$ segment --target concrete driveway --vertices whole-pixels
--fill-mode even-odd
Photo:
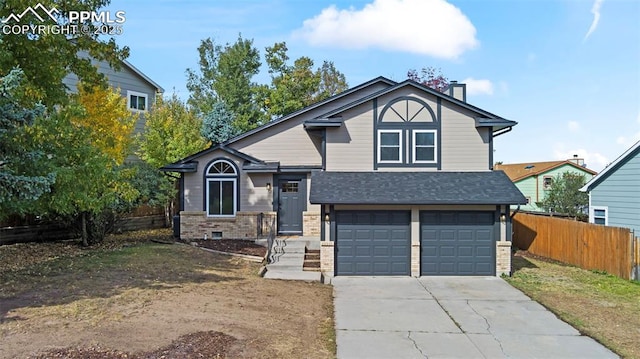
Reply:
[[[615,354],[589,337],[583,336],[575,329],[501,279],[493,277],[425,277],[421,278],[399,277],[333,277],[337,343],[337,355],[338,359],[359,358],[618,358]]]

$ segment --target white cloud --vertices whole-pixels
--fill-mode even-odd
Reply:
[[[638,133],[633,134],[630,136],[619,136],[616,140],[617,143],[625,147],[629,147],[636,143],[638,141],[640,141],[640,132],[636,132]]]
[[[493,95],[494,91],[494,87],[491,81],[486,79],[475,79],[470,77],[463,80],[462,83],[466,84],[467,92],[468,95]]]
[[[576,132],[581,129],[579,128],[581,127],[579,122],[577,121],[569,121],[567,125],[568,129],[572,132]]]
[[[459,8],[443,0],[375,0],[361,9],[350,8],[342,10],[333,5],[322,10],[320,14],[303,22],[303,27],[293,32],[293,36],[304,39],[314,46],[333,47],[355,49],[375,48],[392,51],[399,51],[427,55],[439,58],[456,59],[463,53],[479,46],[475,27]]]
[[[565,160],[573,158],[574,155],[578,155],[578,158],[582,158],[587,167],[596,171],[602,170],[609,162],[607,157],[597,152],[590,152],[583,148],[573,149],[565,151],[561,148],[565,146],[560,146],[559,145],[560,149],[556,148],[554,151],[554,156],[556,160]]]
[[[604,0],[595,0],[592,7],[591,12],[592,14],[593,12],[593,20],[589,29],[584,38],[585,42],[591,34],[595,31],[598,25],[600,18],[600,9],[602,4]]]

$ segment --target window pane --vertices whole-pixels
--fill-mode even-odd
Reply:
[[[605,210],[601,209],[594,209],[594,216],[597,217],[605,217]]]
[[[434,133],[416,133],[415,136],[416,146],[431,146],[435,145],[435,138]]]
[[[135,109],[137,109],[137,96],[133,95],[131,95],[130,98],[130,108]]]
[[[208,187],[209,195],[209,215],[217,215],[221,214],[220,209],[220,181],[209,181],[209,189]]]
[[[138,109],[141,110],[146,110],[146,98],[144,97],[138,97]]]
[[[605,225],[606,224],[605,222],[605,218],[594,218],[594,223],[597,224]]]
[[[434,153],[435,152],[433,147],[418,147],[415,152],[416,156],[415,160],[418,161],[434,161],[435,158]]]
[[[282,186],[282,192],[286,192],[297,193],[298,191],[298,183],[296,182],[292,182],[294,183],[283,183]]]
[[[399,156],[399,147],[382,147],[380,150],[380,156],[381,156],[380,160],[385,161],[399,161],[400,157]]]
[[[380,145],[393,146],[399,146],[399,142],[400,138],[399,133],[381,133],[380,136]]]
[[[222,210],[221,214],[226,215],[234,215],[234,181],[222,181]]]

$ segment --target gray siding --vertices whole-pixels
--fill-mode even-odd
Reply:
[[[327,130],[326,161],[326,169],[329,171],[373,171],[373,126],[374,122],[373,117],[372,103],[371,101],[354,108],[343,113],[342,116],[346,119],[342,127]]]
[[[233,161],[239,169],[239,211],[262,212],[267,212],[273,210],[272,192],[267,191],[266,183],[272,183],[272,174],[248,174],[242,171],[242,165],[244,160],[234,157],[223,151],[216,151],[198,159],[197,173],[184,173],[184,211],[204,211],[204,185],[206,168],[213,159],[222,158]]]
[[[93,64],[98,67],[98,71],[107,77],[109,85],[114,88],[119,89],[122,97],[127,98],[127,91],[132,91],[147,94],[147,110],[149,110],[155,102],[155,98],[157,89],[146,80],[123,64],[117,72],[105,61],[100,61],[92,60]],[[77,93],[78,76],[70,72],[62,81],[69,89],[70,93]],[[145,120],[142,112],[135,126],[134,133],[142,133],[144,129]],[[87,57],[86,54],[79,54],[80,57]]]
[[[473,114],[467,110],[451,104],[446,101],[442,101],[441,112],[441,130],[438,135],[441,139],[441,147],[437,149],[441,154],[441,169],[445,171],[489,171],[489,143],[492,129],[486,128],[476,128]],[[327,171],[372,171],[374,167],[374,126],[373,102],[370,101],[340,114],[345,118],[344,125],[340,128],[327,130]],[[403,88],[378,98],[376,111],[379,115],[386,104],[397,98],[406,96],[418,98],[428,104],[437,116],[438,106],[435,96],[429,95],[424,95],[413,88]],[[422,167],[402,166],[379,168],[385,171],[435,171],[436,167]],[[408,146],[410,138],[403,138],[403,145],[407,152],[411,150]],[[422,118],[418,117],[413,121],[420,122],[427,122],[427,117]],[[391,122],[394,122],[391,114]]]
[[[634,230],[636,236],[640,236],[640,149],[630,156],[630,158],[595,187],[590,193],[592,206],[604,206],[608,207],[608,226],[626,227]]]
[[[304,121],[313,119],[335,109],[361,98],[381,90],[390,86],[383,83],[377,83],[313,109],[306,112],[297,117],[282,122],[231,144],[233,148],[265,161],[278,161],[283,165],[322,165],[321,143],[319,139],[309,136],[303,125]]]
[[[322,164],[321,149],[321,140],[310,136],[304,128],[303,123],[306,118],[294,118],[266,129],[230,145],[235,149],[264,161],[279,161],[281,165],[315,165],[319,166]]]
[[[442,160],[442,170],[449,171],[478,171],[489,170],[489,144],[491,132],[490,128],[476,128],[473,116],[470,112],[464,109],[443,101],[441,110],[442,116],[442,146],[441,150]]]

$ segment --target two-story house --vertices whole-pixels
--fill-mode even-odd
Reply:
[[[320,236],[321,242],[321,271],[326,275],[498,275],[510,272],[511,248],[510,205],[525,204],[525,198],[504,173],[492,170],[494,137],[509,131],[516,123],[466,103],[466,85],[452,83],[446,95],[409,80],[399,83],[380,77],[269,123],[165,167],[166,171],[180,172],[180,235],[183,239],[211,237],[256,238],[259,217],[269,215],[277,218],[278,235]]]
[[[150,110],[151,106],[155,103],[156,96],[164,92],[162,87],[126,60],[122,60],[120,69],[116,70],[111,67],[108,62],[102,61],[92,60],[93,65],[97,67],[98,72],[106,76],[109,86],[120,91],[121,95],[127,99],[127,105],[130,111],[134,112],[140,115],[135,125],[134,133],[143,133],[145,122],[144,113]],[[77,93],[78,76],[73,73],[68,73],[63,80],[63,84],[68,88],[70,93]],[[89,56],[85,53],[80,53],[78,56],[88,58]]]
[[[504,171],[517,187],[525,196],[527,200],[527,205],[521,206],[520,210],[539,212],[546,212],[539,205],[546,197],[557,177],[567,173],[584,176],[587,182],[598,173],[586,167],[584,160],[575,155],[571,159],[556,161],[533,162],[506,164],[496,164],[493,169]]]

